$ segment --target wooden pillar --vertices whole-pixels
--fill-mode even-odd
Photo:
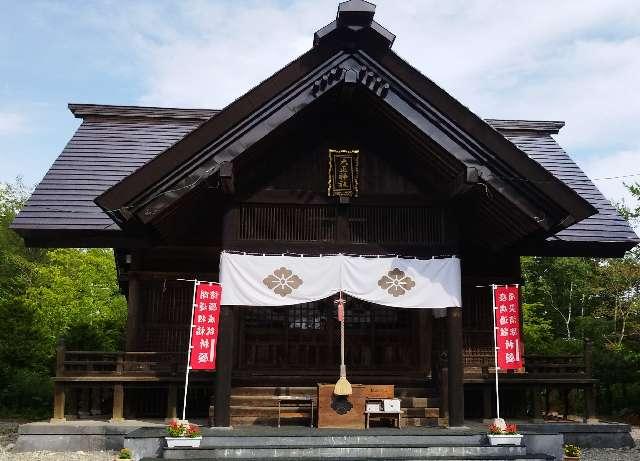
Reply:
[[[447,307],[447,335],[448,357],[448,379],[449,427],[464,426],[464,393],[463,370],[463,346],[462,323],[462,311],[461,307]]]
[[[166,422],[171,421],[177,419],[177,385],[173,383],[169,384],[167,399]]]
[[[230,405],[232,373],[233,369],[235,320],[236,316],[235,307],[231,306],[221,306],[218,329],[218,341],[216,355],[216,361],[214,407],[214,417],[215,427],[230,427]],[[237,208],[231,207],[224,214],[222,225],[222,240],[223,248],[227,248],[228,243],[234,238],[235,226],[238,221]]]
[[[54,400],[53,417],[51,422],[58,422],[65,421],[65,385],[61,382],[56,382],[54,385]],[[56,377],[60,378],[64,376],[65,345],[63,339],[60,339],[56,348]]]
[[[49,421],[52,423],[62,422],[65,421],[65,385],[57,381],[54,385],[54,401],[53,418]]]
[[[216,358],[215,389],[215,394],[214,417],[215,425],[219,427],[226,427],[230,426],[230,410],[231,380],[233,365],[234,326],[235,308],[231,306],[222,306],[220,313],[219,333]]]
[[[138,332],[138,320],[141,300],[140,291],[140,281],[136,275],[132,274],[129,279],[127,303],[128,305],[126,335],[126,351],[134,351],[139,349]]]
[[[110,422],[120,422],[124,420],[123,414],[124,400],[124,387],[122,383],[114,384],[113,391],[113,404],[112,417]]]
[[[440,417],[448,420],[449,416],[448,384],[448,364],[447,353],[443,352],[439,358],[439,380],[440,402]]]
[[[418,359],[419,367],[425,371],[430,377],[432,373],[432,366],[431,361],[433,337],[432,331],[433,317],[431,312],[427,309],[417,309],[415,313],[416,317],[415,327],[413,333],[419,346],[418,351]]]
[[[113,389],[113,398],[112,417],[110,422],[121,422],[124,418],[124,387],[122,383],[115,383]],[[116,375],[122,375],[124,368],[124,358],[123,354],[119,354],[116,360]]]

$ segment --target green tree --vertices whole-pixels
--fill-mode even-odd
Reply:
[[[535,310],[540,317],[550,321],[555,333],[563,336],[567,339],[572,339],[575,335],[576,316],[582,317],[589,314],[594,295],[593,280],[597,264],[595,260],[587,258],[576,258],[526,257],[521,260],[522,270],[526,283],[524,289],[525,303],[538,305]]]
[[[28,196],[28,189],[19,180],[14,184],[0,184],[0,317],[3,321],[3,332],[0,342],[0,411],[42,414],[50,412],[51,382],[56,342],[62,338],[72,347],[83,349],[115,350],[121,346],[126,315],[126,301],[118,291],[112,250],[99,249],[28,249],[19,235],[8,228]]]

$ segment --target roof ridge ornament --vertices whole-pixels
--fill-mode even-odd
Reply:
[[[349,0],[339,4],[336,19],[338,27],[348,27],[354,29],[370,26],[372,24],[376,6],[375,4],[362,0]]]
[[[313,43],[314,47],[328,43],[348,48],[356,48],[365,45],[377,47],[390,48],[396,36],[373,20],[375,14],[376,4],[362,0],[349,0],[338,4],[336,19],[326,26],[315,32]]]

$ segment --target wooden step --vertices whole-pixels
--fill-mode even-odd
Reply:
[[[230,421],[231,425],[235,427],[240,426],[262,425],[273,426],[278,426],[277,414],[275,417],[261,416],[231,416]],[[281,415],[281,425],[309,426],[309,415],[288,417],[290,416]]]
[[[402,419],[402,427],[436,427],[440,425],[440,418],[436,417],[420,418],[422,417],[407,417]]]
[[[403,409],[405,417],[412,418],[438,418],[440,413],[439,408],[405,408]]]
[[[231,406],[230,411],[231,416],[254,416],[259,417],[263,416],[270,417],[277,417],[278,413],[278,407],[253,407]],[[299,417],[308,417],[311,413],[311,408],[307,406],[297,406],[290,405],[281,407],[281,416],[288,416],[295,415]]]
[[[260,395],[256,396],[244,395],[232,395],[230,399],[230,406],[245,406],[264,407],[268,407],[277,406],[277,399],[273,398],[276,396],[268,395]],[[313,394],[312,397],[314,401],[314,406],[317,402],[317,400]],[[288,404],[286,401],[284,404]]]
[[[411,398],[416,397],[421,398],[434,397],[436,394],[436,390],[430,387],[395,387],[395,396],[398,398]]]
[[[436,397],[429,397],[425,398],[417,397],[410,397],[406,398],[401,398],[401,406],[404,408],[423,408],[440,407],[440,399]]]
[[[240,396],[249,396],[253,397],[262,396],[295,395],[308,395],[315,396],[317,393],[317,387],[234,387],[231,392],[231,397]]]

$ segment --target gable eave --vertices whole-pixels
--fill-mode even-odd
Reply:
[[[349,70],[358,73],[358,66],[365,64],[391,80],[382,99],[402,102],[407,110],[416,110],[416,104],[431,128],[436,121],[449,132],[439,140],[460,153],[460,159],[469,165],[478,167],[483,179],[501,193],[517,196],[514,186],[507,181],[511,175],[527,182],[527,188],[550,201],[559,201],[564,214],[562,219],[551,219],[542,226],[549,232],[558,230],[595,213],[595,209],[570,188],[556,178],[512,144],[490,126],[421,74],[422,88],[416,88],[406,85],[407,75],[397,76],[366,51],[380,56],[380,47],[348,52],[323,47],[312,49],[224,109],[217,115],[143,167],[114,186],[95,200],[103,208],[134,211],[134,214],[121,213],[124,222],[152,200],[161,198],[165,203],[158,207],[151,206],[137,216],[142,222],[150,221],[155,214],[195,186],[204,178],[216,172],[220,162],[232,160],[257,140],[237,142],[237,137],[245,129],[255,128],[251,120],[275,114],[287,98],[298,97],[279,119],[268,121],[260,129],[262,138],[284,121],[283,117],[290,116],[315,100],[318,82],[322,85],[332,69]],[[417,72],[388,49],[381,55],[385,60],[404,65],[403,73]],[[532,216],[542,216],[541,221],[545,218],[545,207],[531,207],[525,200],[518,203]],[[507,175],[495,174],[494,170],[500,170],[499,165],[487,166],[488,161],[498,162]],[[359,75],[355,78],[366,86],[375,87],[376,82],[368,82]],[[465,149],[480,152],[478,157],[469,156]],[[431,120],[423,115],[426,111],[431,111]],[[351,67],[342,65],[351,58]],[[487,151],[494,156],[493,160],[486,156]],[[202,161],[209,152],[209,162]],[[217,149],[210,149],[213,143],[218,145]]]
[[[191,161],[193,156],[205,148],[212,140],[220,137],[247,118],[263,109],[275,95],[285,90],[336,54],[336,50],[325,47],[317,47],[311,49],[284,67],[218,112],[216,116],[205,122],[198,128],[139,169],[105,191],[94,201],[103,209],[117,210],[127,206],[151,187],[160,183],[170,173],[181,169]]]
[[[582,220],[597,213],[597,210],[576,192],[550,173],[509,141],[486,121],[477,115],[413,66],[391,50],[382,51],[371,50],[371,57],[413,91],[449,117],[458,127],[464,131],[475,141],[496,154],[500,161],[510,164],[516,171],[519,180],[525,179],[548,196],[554,199],[570,216],[565,227]],[[547,122],[559,130],[564,122]]]

